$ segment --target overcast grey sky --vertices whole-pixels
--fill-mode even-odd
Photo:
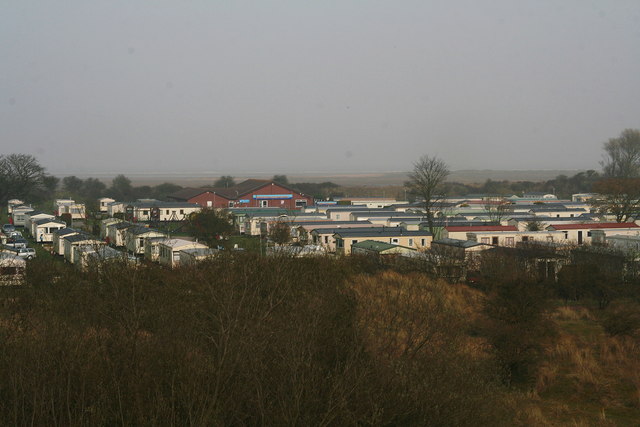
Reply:
[[[324,172],[405,171],[422,154],[438,155],[454,169],[568,169],[599,168],[603,142],[627,128],[640,128],[640,0],[585,0],[353,1],[349,0],[295,1],[265,1],[4,0],[0,8],[0,153],[22,152],[35,155],[50,172],[61,174],[101,172],[194,172],[227,173],[320,171]]]

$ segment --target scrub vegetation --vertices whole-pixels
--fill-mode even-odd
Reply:
[[[559,297],[557,286],[512,275],[478,288],[436,280],[404,264],[401,271],[360,257],[299,259],[285,256],[263,257],[250,253],[230,253],[196,266],[169,271],[150,264],[135,269],[113,263],[93,272],[81,273],[51,259],[34,260],[28,270],[27,285],[19,289],[0,289],[0,420],[1,424],[72,425],[256,425],[633,425],[640,417],[640,358],[639,354],[640,306],[630,286],[604,309],[586,289],[579,297]]]

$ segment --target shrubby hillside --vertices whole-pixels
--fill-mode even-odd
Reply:
[[[59,263],[34,262],[23,289],[0,289],[0,423],[48,425],[374,425],[633,425],[640,413],[636,324],[625,321],[637,315],[635,303],[618,301],[604,313],[595,306],[563,304],[546,286],[514,281],[486,290],[437,281],[408,268],[393,272],[359,257],[302,259],[237,254],[173,272],[148,265],[134,270],[120,265],[105,265],[99,272],[79,273]]]

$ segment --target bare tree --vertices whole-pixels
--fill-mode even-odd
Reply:
[[[234,179],[232,176],[226,175],[222,176],[214,182],[214,187],[219,188],[225,188],[232,187],[236,184]]]
[[[618,138],[611,138],[608,142],[604,143],[605,157],[601,163],[605,177],[614,178],[635,178],[640,176],[640,130],[634,129],[625,129]]]
[[[409,175],[409,179],[405,184],[408,190],[423,199],[423,205],[429,229],[429,230],[434,235],[434,217],[437,211],[441,209],[444,198],[442,185],[447,177],[450,173],[448,166],[444,161],[436,157],[424,155],[414,165],[413,170]]]
[[[36,196],[38,192],[43,190],[46,178],[45,169],[38,162],[34,156],[25,154],[11,154],[7,155],[0,155],[0,202],[4,203],[7,199],[12,197],[19,198],[30,198]]]
[[[615,216],[616,222],[626,222],[640,211],[640,178],[608,178],[595,183],[593,189],[601,195],[591,200],[591,204],[598,212]]]
[[[507,200],[502,197],[490,197],[485,200],[484,210],[489,216],[489,221],[494,221],[500,223],[504,220],[508,219],[513,213],[513,205]]]

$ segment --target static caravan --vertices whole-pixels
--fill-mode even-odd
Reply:
[[[20,206],[14,206],[11,216],[11,221],[14,226],[19,227],[24,227],[29,213],[34,212],[34,209],[31,207],[22,205]]]
[[[52,219],[45,218],[32,222],[32,235],[35,241],[39,243],[53,243],[53,233],[58,230],[66,228],[66,223],[63,221]]]
[[[115,199],[110,198],[106,197],[98,198],[98,202],[99,210],[102,213],[108,213],[108,205],[111,203],[115,202]]]
[[[125,232],[125,245],[128,252],[137,255],[144,255],[145,251],[145,240],[149,238],[165,237],[165,234],[157,230],[150,228],[141,226],[129,227]]]
[[[82,245],[75,247],[73,264],[80,270],[85,271],[102,268],[105,263],[118,262],[125,262],[131,265],[135,265],[137,262],[136,258],[128,255],[124,252],[118,250],[107,246],[103,246],[97,247],[93,245]]]
[[[144,259],[153,262],[158,262],[159,254],[159,246],[161,242],[167,240],[167,237],[154,237],[145,239],[144,244]]]
[[[64,243],[64,256],[66,261],[73,264],[77,258],[77,256],[75,253],[75,249],[79,246],[84,246],[88,245],[97,247],[105,244],[105,243],[87,234],[77,234],[73,235],[68,235],[63,238]]]
[[[179,252],[180,261],[180,265],[183,266],[193,265],[199,262],[210,259],[219,253],[219,249],[205,248],[194,248],[190,249],[184,249]]]
[[[64,256],[64,237],[73,235],[80,234],[80,231],[72,228],[61,228],[63,229],[56,230],[52,233],[53,251],[56,255]]]
[[[126,231],[130,228],[135,227],[137,225],[124,221],[122,222],[115,223],[108,226],[108,234],[107,238],[109,243],[110,244],[117,247],[121,247],[125,246]]]
[[[161,264],[171,268],[174,268],[180,264],[180,251],[188,249],[208,249],[208,246],[198,242],[181,239],[165,239],[159,243],[159,253],[158,262]]]
[[[24,205],[24,202],[18,199],[9,199],[7,203],[7,207],[8,215],[10,216],[12,213],[14,208],[19,206]]]
[[[27,214],[26,215],[24,227],[31,235],[31,236],[35,236],[35,222],[44,219],[51,220],[55,220],[55,216],[51,214],[46,213],[39,211],[34,211]]]

